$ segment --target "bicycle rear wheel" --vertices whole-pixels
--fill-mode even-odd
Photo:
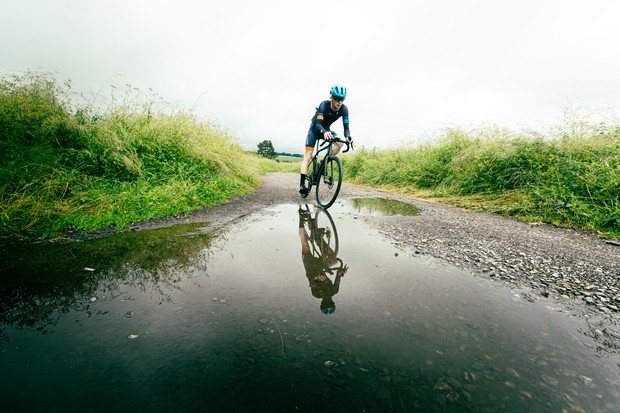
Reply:
[[[342,179],[342,167],[340,159],[336,156],[332,156],[327,158],[316,184],[316,196],[318,204],[325,209],[329,208],[335,201],[341,187]]]

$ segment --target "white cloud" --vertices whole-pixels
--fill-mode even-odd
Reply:
[[[164,1],[128,0],[5,0],[0,18],[0,34],[5,41],[0,45],[0,71],[46,70],[72,80],[76,91],[96,91],[112,82],[128,83],[147,91],[149,87],[170,102],[182,101],[195,108],[198,115],[221,124],[251,148],[264,139],[271,139],[277,151],[300,152],[314,108],[327,97],[331,83],[344,83],[348,88],[352,131],[359,143],[368,146],[391,146],[447,126],[467,126],[493,122],[507,127],[557,122],[567,101],[582,106],[620,107],[620,57],[615,42],[620,36],[620,27],[614,22],[620,11],[620,4],[612,0],[587,2],[554,0],[510,2],[486,0],[471,1],[441,0],[435,2],[386,0],[377,5],[347,0],[304,3],[279,0],[267,2],[232,0],[221,2],[190,0]]]

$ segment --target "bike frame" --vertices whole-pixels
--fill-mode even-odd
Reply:
[[[317,141],[316,146],[316,150],[311,159],[311,163],[313,166],[312,185],[316,185],[319,178],[319,171],[324,174],[325,172],[324,168],[319,168],[319,154],[322,152],[326,151],[323,158],[320,162],[324,163],[328,157],[333,156],[331,155],[332,151],[334,142],[340,142],[345,144],[347,148],[341,152],[346,154],[350,149],[350,142],[339,138],[334,138],[330,140],[322,140]]]
[[[334,143],[343,143],[347,146],[343,153],[348,152],[351,147],[351,142],[334,137],[334,138],[321,142],[317,140],[316,150],[312,157],[309,165],[311,172],[307,177],[308,191],[311,192],[313,186],[316,186],[315,192],[316,192],[317,203],[323,208],[327,209],[334,203],[340,190],[342,182],[342,165],[340,160],[337,155],[332,155]],[[322,159],[318,162],[322,152],[325,152]]]

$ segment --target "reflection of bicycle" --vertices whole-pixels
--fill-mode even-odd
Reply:
[[[342,165],[340,159],[335,155],[331,155],[334,142],[340,142],[346,144],[347,148],[342,153],[349,152],[351,142],[334,137],[333,139],[325,140],[319,145],[317,140],[317,149],[311,159],[310,171],[307,180],[308,194],[311,190],[314,184],[316,187],[316,199],[318,204],[325,209],[329,208],[335,201],[341,187],[342,179]],[[319,153],[325,152],[323,159],[319,163]]]
[[[299,213],[303,221],[303,227],[307,235],[312,254],[315,258],[319,258],[325,261],[337,258],[339,243],[337,231],[332,218],[327,210],[317,209],[313,216],[306,204],[304,209],[300,209]]]
[[[325,314],[331,314],[337,309],[332,297],[338,293],[341,279],[347,272],[348,268],[337,256],[339,247],[338,235],[334,222],[327,210],[317,209],[315,213],[310,212],[307,204],[304,208],[299,208],[299,233],[302,246],[302,257],[311,292],[314,297],[321,299],[320,309]]]

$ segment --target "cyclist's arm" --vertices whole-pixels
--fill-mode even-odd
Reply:
[[[344,135],[347,139],[351,137],[351,135],[349,127],[349,113],[348,108],[344,104],[342,108],[343,125],[343,129]]]
[[[315,130],[319,135],[319,137],[323,138],[325,134],[328,130],[323,126],[324,119],[324,115],[329,108],[330,101],[323,101],[319,106],[316,113],[315,118]]]
[[[315,131],[318,132],[320,137],[323,137],[326,131],[327,131],[323,126],[324,115],[322,113],[318,112],[317,112],[316,116]]]

